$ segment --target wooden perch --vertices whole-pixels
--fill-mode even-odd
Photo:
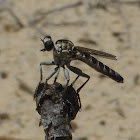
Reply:
[[[44,129],[45,135],[45,140],[52,140],[56,139],[63,140],[72,140],[72,136],[71,120],[75,119],[76,115],[78,112],[80,108],[80,101],[79,96],[76,92],[73,87],[69,86],[64,94],[64,91],[63,93],[64,88],[60,83],[56,83],[49,85],[47,85],[46,90],[43,90],[44,86],[44,83],[42,83],[37,86],[34,96],[34,98],[36,102],[36,109],[40,115],[41,117],[39,125],[40,126],[42,125]]]

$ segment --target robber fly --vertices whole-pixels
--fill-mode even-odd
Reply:
[[[68,70],[65,67],[65,66],[71,71],[78,75],[72,83],[72,85],[74,84],[77,79],[81,76],[87,78],[87,80],[78,88],[77,93],[79,92],[88,81],[90,78],[90,76],[84,73],[78,68],[70,65],[70,62],[74,60],[79,60],[85,63],[97,71],[120,83],[123,83],[123,77],[119,74],[110,68],[99,61],[94,57],[92,56],[98,56],[103,57],[108,59],[117,60],[115,56],[111,54],[100,51],[95,50],[82,47],[78,46],[75,46],[71,41],[63,39],[59,40],[57,40],[55,44],[53,42],[50,36],[45,36],[44,39],[41,39],[44,45],[44,48],[39,51],[49,51],[53,50],[53,58],[54,60],[50,62],[41,62],[40,65],[40,83],[42,80],[42,65],[56,65],[56,67],[52,72],[46,79],[46,83],[55,73],[57,73],[55,77],[54,82],[57,80],[59,74],[60,68],[61,66],[63,69],[63,70],[66,80],[67,80],[66,87],[68,86],[69,82],[70,79]]]

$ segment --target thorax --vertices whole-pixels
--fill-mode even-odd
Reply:
[[[74,53],[73,48],[74,50],[74,45],[71,41],[67,40],[58,40],[55,45],[53,52],[54,61],[56,65],[58,65],[62,66],[68,63],[73,60],[74,60]]]

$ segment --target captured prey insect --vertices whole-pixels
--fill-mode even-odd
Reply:
[[[78,46],[75,46],[71,41],[63,39],[59,40],[57,40],[55,44],[53,42],[50,36],[45,36],[44,39],[41,39],[44,45],[44,48],[39,51],[49,51],[53,50],[53,57],[54,61],[48,62],[41,62],[40,65],[40,84],[42,80],[42,65],[55,65],[57,66],[52,72],[46,79],[46,83],[55,73],[57,73],[55,77],[54,82],[57,80],[59,74],[60,68],[61,66],[63,69],[63,70],[66,80],[67,80],[66,87],[68,86],[69,82],[70,79],[68,70],[64,67],[67,66],[68,69],[76,74],[77,74],[77,76],[74,80],[71,85],[73,85],[80,76],[87,78],[87,80],[78,88],[77,93],[81,90],[88,81],[90,78],[90,76],[84,73],[80,69],[70,65],[70,62],[74,60],[79,60],[85,63],[97,71],[103,74],[120,83],[123,83],[123,77],[119,74],[110,68],[99,61],[95,58],[92,56],[98,56],[103,57],[108,59],[117,60],[115,56],[111,54],[100,51],[95,50],[82,47]]]

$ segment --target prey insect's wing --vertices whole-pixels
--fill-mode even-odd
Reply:
[[[114,55],[104,52],[92,49],[82,47],[78,46],[74,46],[74,48],[76,52],[89,53],[90,55],[94,55],[98,56],[109,59],[116,60],[117,60],[115,55]]]

